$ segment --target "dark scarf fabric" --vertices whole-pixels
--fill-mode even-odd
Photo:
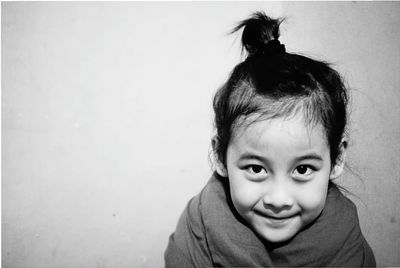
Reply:
[[[376,267],[375,259],[372,251],[362,234],[360,229],[355,205],[334,186],[330,187],[325,206],[320,216],[307,228],[298,233],[294,238],[284,244],[273,244],[262,240],[247,226],[237,214],[230,199],[228,180],[214,174],[201,193],[191,199],[180,218],[175,233],[170,236],[169,242],[165,255],[165,264],[167,268],[182,267],[270,267],[278,266],[335,267]]]

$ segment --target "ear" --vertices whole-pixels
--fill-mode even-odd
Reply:
[[[212,140],[212,148],[214,156],[214,159],[215,169],[218,174],[223,177],[228,177],[228,173],[226,168],[225,166],[220,160],[217,154],[216,153],[216,149],[218,146],[218,140],[215,136]]]
[[[347,147],[347,140],[343,139],[342,140],[339,146],[339,154],[338,156],[335,164],[331,171],[330,175],[330,179],[333,179],[331,180],[338,178],[342,173],[344,169],[346,155]]]

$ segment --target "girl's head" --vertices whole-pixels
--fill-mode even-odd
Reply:
[[[235,28],[234,32],[243,28],[242,43],[248,54],[246,59],[235,67],[229,79],[217,92],[214,99],[215,123],[217,133],[213,141],[213,147],[217,160],[217,172],[222,176],[229,178],[232,201],[237,211],[259,235],[272,242],[281,242],[290,239],[299,231],[318,217],[324,206],[330,179],[336,178],[343,170],[345,145],[344,136],[346,121],[347,92],[339,74],[325,63],[299,55],[285,52],[285,47],[278,42],[280,20],[271,19],[262,13],[255,13],[252,17],[242,22]]]

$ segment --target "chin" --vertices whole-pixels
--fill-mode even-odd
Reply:
[[[290,240],[300,231],[300,227],[297,222],[294,222],[288,226],[286,226],[282,228],[271,228],[264,225],[264,224],[253,226],[253,229],[257,232],[260,237],[272,243],[283,243]]]
[[[283,234],[277,233],[267,233],[269,234],[264,233],[259,235],[267,241],[271,242],[272,243],[282,243],[287,241],[294,237],[295,233],[294,234],[290,233]]]

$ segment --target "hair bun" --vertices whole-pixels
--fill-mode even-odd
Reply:
[[[243,27],[242,40],[242,46],[245,48],[249,55],[252,55],[265,48],[266,44],[272,40],[277,40],[279,37],[279,26],[283,19],[273,19],[269,17],[263,12],[255,12],[247,19],[242,21],[233,29],[232,33],[233,33],[239,30]]]

